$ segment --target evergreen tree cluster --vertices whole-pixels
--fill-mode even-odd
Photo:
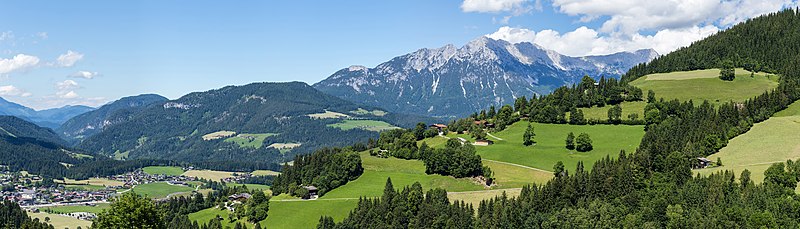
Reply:
[[[37,219],[33,219],[27,215],[28,214],[15,203],[8,201],[4,200],[0,202],[0,229],[51,229],[55,228],[51,225],[43,222],[41,222]]]
[[[275,178],[272,187],[273,195],[278,195],[284,193],[301,197],[305,195],[303,186],[314,186],[318,188],[318,195],[322,196],[327,192],[358,178],[363,172],[360,155],[355,152],[347,151],[337,148],[323,148],[312,154],[295,157],[293,165],[284,164],[281,174]]]
[[[340,223],[336,224],[331,217],[323,216],[316,228],[323,229],[346,228],[449,228],[458,229],[475,227],[474,209],[469,205],[459,201],[452,203],[448,199],[446,190],[440,189],[434,189],[424,193],[421,185],[417,182],[400,190],[395,190],[389,178],[382,196],[378,198],[360,198],[356,208],[352,210],[349,216]]]

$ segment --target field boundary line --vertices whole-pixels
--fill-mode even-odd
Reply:
[[[504,189],[491,189],[485,190],[471,191],[453,192],[448,192],[448,194],[464,194],[475,193],[492,192],[496,192],[514,190],[520,190],[523,188],[508,188]]]
[[[495,140],[504,141],[504,139],[500,138],[495,136],[490,133],[487,132],[487,135],[491,137],[497,139]]]
[[[346,200],[357,200],[360,198],[331,198],[327,199],[316,199],[312,200],[300,199],[292,199],[274,200],[270,200],[270,202],[287,202],[306,201],[323,201],[327,200],[327,201]],[[366,197],[369,198],[373,198],[371,197]]]
[[[533,170],[550,173],[553,171],[542,170],[544,169],[535,168],[523,165],[516,164],[502,161],[499,161],[487,159],[481,159],[483,160],[497,163],[504,164],[508,165],[515,166],[528,169]]]

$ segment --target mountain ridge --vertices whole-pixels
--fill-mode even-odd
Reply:
[[[12,102],[0,97],[0,115],[6,115],[18,117],[34,123],[40,126],[55,129],[71,118],[84,113],[94,110],[92,107],[80,105],[68,105],[61,107],[41,110],[37,110]]]
[[[317,90],[351,101],[379,107],[396,112],[422,114],[429,116],[450,118],[463,116],[492,105],[498,105],[512,102],[515,98],[537,94],[545,94],[558,87],[578,82],[582,76],[588,75],[596,79],[605,76],[617,78],[634,65],[651,60],[659,55],[653,50],[649,49],[598,56],[574,57],[566,56],[534,44],[525,42],[513,44],[503,40],[496,40],[486,37],[480,37],[459,48],[451,44],[438,48],[425,48],[393,58],[372,68],[356,65],[341,69],[325,79],[313,85]]]

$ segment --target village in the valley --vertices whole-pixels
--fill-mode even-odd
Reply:
[[[49,208],[63,206],[93,206],[110,203],[117,195],[131,190],[138,185],[154,183],[166,183],[173,186],[179,186],[190,187],[188,182],[197,181],[195,177],[181,175],[147,174],[140,169],[133,172],[107,177],[90,179],[98,182],[93,184],[88,181],[73,181],[68,179],[62,180],[46,181],[42,177],[24,172],[11,172],[0,168],[0,193],[3,201],[8,201],[16,203],[30,212],[37,213]],[[60,214],[66,216],[86,220],[93,220],[97,214],[86,212]],[[250,175],[242,174],[235,177],[226,178],[227,181],[234,181]],[[183,168],[188,170],[193,168]]]

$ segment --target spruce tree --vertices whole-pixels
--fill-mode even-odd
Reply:
[[[575,148],[575,137],[573,133],[574,132],[570,132],[567,136],[566,141],[566,148],[570,150],[576,149]]]
[[[536,142],[532,139],[535,135],[534,130],[531,124],[529,122],[526,130],[523,136],[523,145],[528,146],[529,146],[535,143]]]

